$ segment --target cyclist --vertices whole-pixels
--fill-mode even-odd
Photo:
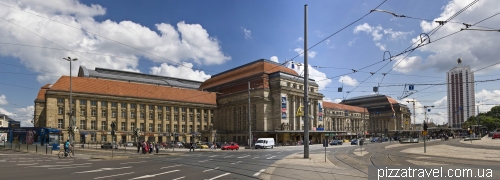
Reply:
[[[67,157],[70,149],[70,145],[71,145],[68,139],[67,141],[64,145],[65,155],[65,157]]]

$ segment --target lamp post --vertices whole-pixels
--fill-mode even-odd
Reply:
[[[431,107],[435,107],[433,106],[424,106],[424,114],[425,112],[424,119],[424,127],[426,123],[427,125],[427,110],[428,112],[427,108]],[[427,130],[425,129],[423,130],[426,132],[424,136],[424,153],[426,153],[426,146]]]
[[[73,59],[69,57],[65,58],[62,59],[66,60],[70,62],[70,91],[69,95],[70,107],[70,114],[69,112],[70,117],[69,124],[70,122],[70,127],[76,126],[75,125],[76,123],[74,122],[75,120],[73,116],[74,114],[73,109],[72,92],[72,61],[76,61],[79,59],[75,58]],[[73,139],[74,137],[73,133],[70,132],[69,135],[70,142],[73,143]]]

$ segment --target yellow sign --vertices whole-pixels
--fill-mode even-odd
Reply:
[[[405,124],[408,125],[409,123],[408,119],[407,121],[406,119]]]
[[[300,106],[297,110],[296,115],[297,117],[304,116],[304,114],[302,110],[303,108],[303,106]]]
[[[422,133],[425,137],[427,135],[427,131],[423,131]]]

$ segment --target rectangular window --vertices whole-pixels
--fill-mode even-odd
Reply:
[[[145,130],[144,127],[145,129],[144,124],[145,123],[140,123],[140,130],[143,131]]]
[[[163,109],[163,106],[157,106],[157,110],[160,111],[164,110]]]
[[[193,125],[189,125],[189,131],[187,132],[194,132],[193,129]]]
[[[158,113],[158,119],[161,120],[162,120],[162,114],[160,113]]]
[[[91,109],[91,116],[95,117],[96,115],[96,109]]]
[[[80,120],[80,128],[81,130],[85,130],[86,128],[85,129],[86,121],[84,120]]]
[[[86,111],[85,108],[81,108],[80,110],[80,114],[81,116],[85,116],[86,115]]]
[[[107,101],[101,101],[101,106],[105,107],[106,105],[107,107]]]
[[[101,130],[107,130],[106,122],[104,121],[102,121],[101,124]]]
[[[91,130],[97,130],[96,125],[96,121],[91,121]]]
[[[174,125],[174,132],[178,132],[178,125]]]
[[[201,122],[201,119],[199,113],[196,117],[196,121],[199,122]]]
[[[184,107],[182,107],[182,112],[186,112],[186,108]]]
[[[170,132],[170,124],[166,124],[166,131],[164,132]]]
[[[189,122],[192,122],[193,120],[193,115],[191,114],[189,118]]]
[[[126,112],[127,111],[123,110],[121,112],[121,117],[124,118],[125,118],[126,114]]]
[[[135,128],[135,123],[131,123],[131,126],[130,126],[133,131]]]
[[[106,117],[106,110],[104,109],[101,110],[101,115],[102,117]]]
[[[57,103],[64,103],[64,98],[57,98]]]
[[[140,109],[144,109],[145,107],[145,105],[144,104],[140,104]]]
[[[86,100],[80,100],[80,105],[85,106],[87,102]]]
[[[149,132],[153,132],[153,124],[150,123],[149,126]]]
[[[174,107],[174,112],[178,112],[179,110],[179,108],[178,107]]]
[[[140,113],[140,118],[143,119],[144,119],[145,113],[143,112]]]
[[[117,114],[116,110],[112,110],[112,116],[113,118],[116,117],[116,112]]]
[[[117,102],[111,102],[111,107],[117,107]]]
[[[136,108],[136,104],[135,103],[131,103],[130,106],[130,108]]]
[[[170,114],[166,114],[166,120],[169,121],[170,121]]]
[[[95,134],[91,134],[91,139],[90,140],[91,142],[95,142],[96,140],[96,135]]]
[[[174,115],[174,121],[177,121],[178,119],[178,115]]]
[[[185,119],[185,115],[182,115],[182,120],[184,123]]]
[[[59,140],[60,142],[64,142],[64,135],[63,134],[59,134]]]
[[[125,131],[126,123],[125,122],[121,122],[121,131]]]
[[[162,125],[161,124],[157,124],[157,132],[162,132]]]
[[[58,114],[63,114],[64,112],[63,108],[62,107],[58,107]]]
[[[186,131],[186,126],[184,125],[182,125],[182,130],[181,128],[182,133],[185,133]]]
[[[121,108],[126,108],[127,106],[127,104],[125,103],[121,103]]]
[[[97,105],[97,101],[95,100],[91,100],[90,103],[91,101],[91,106],[96,106]]]
[[[149,119],[152,120],[154,115],[153,114],[151,111],[149,114]]]
[[[101,138],[101,142],[107,142],[107,135],[102,135]]]
[[[205,124],[203,127],[203,130],[207,130],[207,126]]]
[[[58,128],[62,129],[63,128],[64,128],[63,124],[64,120],[62,119],[58,119]]]
[[[196,132],[199,132],[200,130],[200,125],[197,125],[196,128]]]
[[[207,114],[205,114],[204,117],[204,122],[207,122],[208,121]]]
[[[131,113],[131,118],[135,118],[135,112],[133,110]]]
[[[154,110],[154,105],[148,105],[149,107],[148,106],[149,110]]]
[[[166,106],[165,109],[166,107],[166,111],[170,111],[170,109],[171,111],[170,106]]]

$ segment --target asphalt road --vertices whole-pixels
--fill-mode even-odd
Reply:
[[[82,158],[91,155],[101,155],[110,156],[110,150],[86,151],[76,149],[77,154],[75,158],[70,158],[60,159],[54,156],[14,152],[12,151],[0,151],[0,172],[2,180],[13,179],[55,180],[60,179],[68,180],[107,179],[170,179],[174,180],[187,179],[258,179],[259,175],[267,168],[275,162],[291,154],[303,151],[303,146],[287,146],[268,149],[229,151],[218,150],[214,151],[197,151],[189,153],[185,152],[166,155],[160,155],[138,154],[133,151],[124,152],[120,150],[114,155],[127,155],[131,157],[127,159],[118,159],[106,160]],[[321,145],[310,145],[311,151],[322,149]],[[172,150],[165,150],[169,152]]]

